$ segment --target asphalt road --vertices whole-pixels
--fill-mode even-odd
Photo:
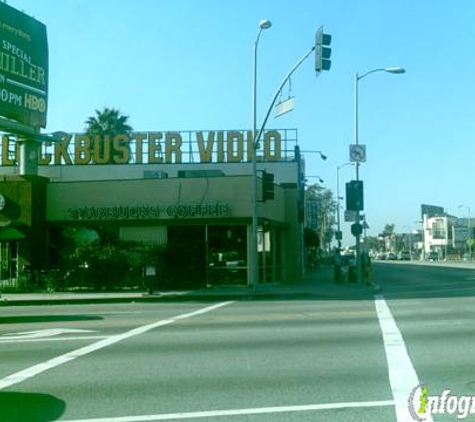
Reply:
[[[373,300],[296,300],[201,303],[146,303],[24,307],[5,307],[0,309],[0,421],[42,422],[51,420],[101,422],[109,421],[208,420],[213,422],[278,421],[413,421],[408,404],[409,394],[423,383],[432,396],[450,388],[452,395],[475,395],[475,325],[475,270],[393,264],[376,264],[373,276],[382,289]],[[458,420],[454,414],[416,415],[421,420]],[[416,397],[414,408],[421,403]]]

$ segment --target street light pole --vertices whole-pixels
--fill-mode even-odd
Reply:
[[[469,214],[468,222],[469,240],[469,262],[471,262],[472,258],[472,242],[471,223],[471,211],[469,206],[467,206],[468,210],[468,216]]]
[[[386,68],[377,68],[360,75],[356,72],[355,81],[355,144],[359,146],[359,81],[372,73],[380,72],[384,72],[396,74],[400,74],[405,73],[405,69],[401,67],[390,67]],[[361,234],[355,235],[356,241],[356,272],[357,284],[362,284],[361,248]],[[359,181],[359,170],[360,162],[356,161],[356,180]],[[356,210],[356,223],[360,225],[360,211]]]
[[[251,247],[252,249],[251,256],[252,262],[250,263],[251,269],[251,286],[254,290],[258,284],[259,274],[258,267],[257,236],[257,226],[258,222],[257,213],[257,165],[256,152],[258,148],[259,141],[264,131],[268,119],[278,97],[284,86],[293,74],[315,49],[314,44],[305,55],[301,59],[297,61],[281,82],[268,108],[259,130],[257,130],[256,115],[256,79],[257,57],[257,47],[261,31],[260,30],[255,43],[254,58],[254,107],[253,130],[253,147],[252,176],[253,180],[252,187],[252,243]],[[271,28],[271,22],[266,20],[262,20],[259,25],[261,30]],[[300,180],[298,184],[300,187]]]
[[[472,241],[471,222],[471,210],[470,206],[464,205],[459,205],[458,208],[466,208],[468,212],[468,222],[467,227],[468,225],[468,237],[467,241],[468,245],[469,255],[468,258],[470,263],[472,259]]]
[[[262,20],[259,24],[259,31],[254,44],[254,55],[253,78],[253,117],[252,168],[252,228],[251,245],[250,262],[248,263],[250,270],[250,284],[253,290],[255,290],[259,279],[258,244],[258,227],[257,204],[257,151],[258,147],[257,130],[257,53],[260,36],[262,31],[271,27],[272,23],[268,20]]]

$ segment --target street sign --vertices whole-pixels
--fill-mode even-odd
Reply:
[[[366,162],[366,145],[358,144],[350,144],[350,162],[354,162],[358,163],[362,162]]]
[[[345,222],[356,222],[357,218],[357,212],[352,210],[345,210]]]
[[[280,116],[293,110],[294,108],[294,97],[291,97],[279,103],[275,106],[275,118],[279,117]]]

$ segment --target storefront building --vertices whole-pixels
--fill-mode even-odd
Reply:
[[[198,131],[194,132],[154,132],[120,135],[112,139],[91,139],[85,134],[70,135],[59,144],[43,143],[30,158],[38,164],[38,175],[18,176],[17,155],[14,140],[3,135],[0,174],[0,279],[14,279],[25,269],[51,269],[57,265],[61,237],[66,233],[94,238],[94,233],[106,232],[125,242],[139,244],[144,248],[160,245],[175,245],[176,254],[182,254],[182,266],[192,262],[203,283],[248,283],[251,275],[250,263],[252,227],[252,140],[248,131]],[[303,250],[302,221],[299,205],[301,196],[302,167],[298,152],[296,130],[272,130],[265,133],[261,151],[257,155],[259,181],[263,170],[274,175],[275,191],[273,200],[258,203],[258,251],[260,266],[260,282],[295,282],[301,279]],[[262,198],[260,182],[257,197]],[[148,271],[144,263],[143,274]]]

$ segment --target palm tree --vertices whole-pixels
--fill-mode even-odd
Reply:
[[[94,160],[96,163],[107,164],[126,163],[130,161],[131,154],[128,140],[133,129],[128,123],[129,116],[122,115],[119,110],[112,108],[105,107],[103,111],[95,110],[96,115],[89,117],[86,121],[86,134],[90,137],[92,144],[91,150],[94,154]],[[114,139],[118,135],[127,135],[127,139],[117,139],[119,144],[114,145]]]
[[[389,249],[389,252],[392,252],[394,248],[393,247],[393,241],[395,226],[395,224],[386,224],[382,233],[382,236],[385,240],[385,245],[386,249]]]

